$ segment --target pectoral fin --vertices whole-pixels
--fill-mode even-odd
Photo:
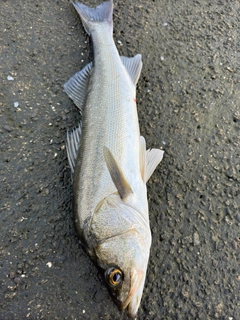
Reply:
[[[121,169],[118,165],[112,154],[110,150],[105,146],[103,150],[105,161],[110,174],[113,182],[118,191],[121,198],[121,199],[125,199],[129,194],[133,193],[133,192],[123,173]]]
[[[140,169],[143,180],[146,184],[149,179],[156,168],[158,164],[159,164],[163,157],[164,151],[163,151],[159,149],[150,149],[146,150],[146,144],[144,136],[140,136]]]

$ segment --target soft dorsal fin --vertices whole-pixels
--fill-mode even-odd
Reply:
[[[88,63],[82,70],[78,72],[72,77],[64,84],[64,90],[73,101],[77,107],[81,110],[83,103],[85,99],[89,78],[92,68],[92,63]]]
[[[110,174],[113,182],[118,191],[121,198],[121,199],[125,199],[129,194],[133,193],[133,192],[123,173],[121,169],[118,165],[111,152],[105,145],[103,151],[106,164]]]
[[[163,151],[159,149],[151,149],[146,150],[146,142],[144,137],[140,135],[140,170],[142,178],[145,183],[148,181],[158,164],[159,164],[163,157],[164,151]]]
[[[68,159],[70,168],[71,168],[72,174],[74,171],[74,169],[80,143],[81,135],[81,130],[82,122],[80,122],[78,127],[72,130],[67,132],[67,142],[66,146]]]
[[[123,64],[128,72],[128,73],[134,84],[136,86],[137,83],[140,76],[141,71],[142,67],[142,58],[141,54],[137,54],[137,55],[131,58],[123,56],[121,56],[121,59]]]

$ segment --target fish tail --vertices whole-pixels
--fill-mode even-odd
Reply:
[[[72,3],[79,14],[82,20],[83,25],[87,33],[90,35],[92,29],[96,23],[98,23],[107,22],[111,27],[111,31],[113,28],[112,16],[113,8],[113,0],[111,0],[107,2],[104,2],[98,6],[94,8],[91,8],[81,3],[76,2],[72,2]]]

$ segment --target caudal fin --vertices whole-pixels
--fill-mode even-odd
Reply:
[[[91,34],[91,27],[97,22],[108,22],[108,23],[112,28],[113,26],[112,20],[113,4],[113,0],[111,0],[107,2],[104,2],[98,6],[94,8],[91,8],[81,3],[76,2],[72,2],[72,3],[79,14],[82,20],[83,25],[85,29],[88,34]]]

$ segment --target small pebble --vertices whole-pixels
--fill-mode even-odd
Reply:
[[[21,280],[19,277],[15,277],[14,280],[15,283],[18,284],[22,281]]]
[[[104,300],[105,296],[104,297],[104,292],[101,290],[97,290],[94,295],[94,300],[99,303]]]
[[[11,279],[14,279],[15,275],[15,272],[10,272],[10,275],[9,275]]]
[[[11,132],[12,130],[12,128],[10,126],[6,125],[3,126],[3,127],[6,131]]]
[[[231,244],[232,244],[232,248],[236,250],[237,250],[238,247],[238,243],[237,242],[233,240]]]
[[[200,244],[200,241],[199,236],[197,232],[196,231],[193,235],[193,242],[194,246],[196,246]]]
[[[19,105],[19,103],[18,102],[14,102],[14,106],[16,109]]]
[[[162,56],[160,58],[162,62],[164,59],[164,57]]]
[[[164,23],[163,24],[164,27],[168,25],[168,23],[166,22]]]
[[[190,209],[190,207],[191,207],[189,203],[188,203],[186,204],[185,205],[186,209]]]
[[[212,262],[213,266],[216,267],[218,266],[218,261],[214,259]]]
[[[60,263],[64,262],[67,258],[67,257],[63,255],[59,257],[58,260]]]
[[[8,81],[13,81],[14,79],[12,76],[8,75],[7,78]]]
[[[234,174],[232,169],[228,169],[225,173],[228,178],[233,178]]]

